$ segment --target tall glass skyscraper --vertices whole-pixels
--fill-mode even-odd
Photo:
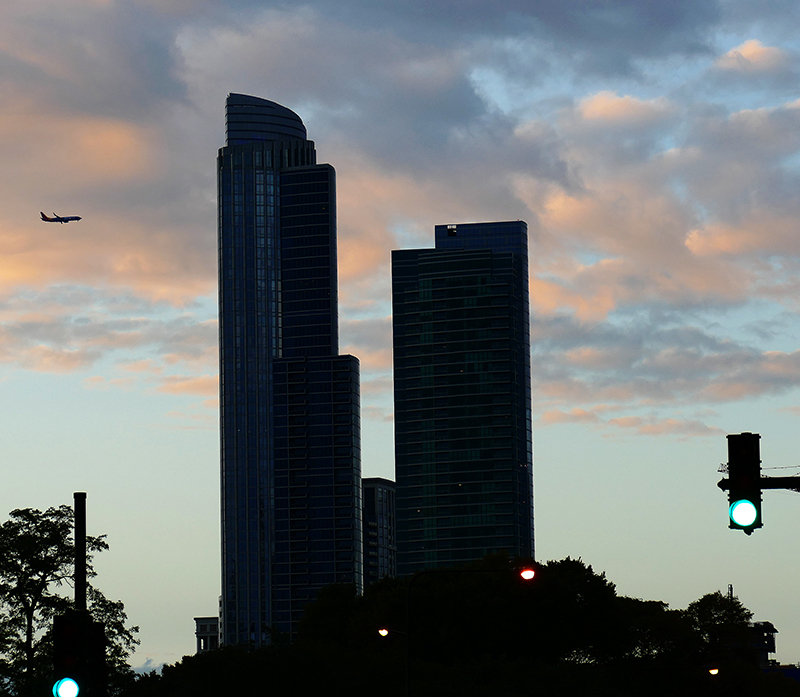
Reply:
[[[429,568],[464,564],[503,550],[514,556],[534,556],[530,348],[527,225],[521,221],[435,226],[435,248],[394,251],[392,255],[396,484],[398,572],[401,576]]]
[[[336,582],[362,584],[359,388],[359,362],[353,355],[338,356],[338,331],[335,170],[328,164],[317,164],[314,143],[306,138],[306,128],[296,113],[271,101],[232,93],[226,101],[226,145],[217,153],[218,199],[222,554],[221,636],[223,643],[268,644],[274,631],[293,633],[305,606],[322,586]]]

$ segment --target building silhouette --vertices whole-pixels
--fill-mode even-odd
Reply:
[[[226,101],[226,145],[217,153],[218,197],[222,554],[221,642],[226,643],[268,644],[275,632],[293,633],[305,606],[322,586],[336,582],[362,584],[359,388],[359,365],[356,357],[338,355],[338,332],[335,171],[329,164],[317,164],[314,143],[307,139],[304,123],[294,112],[271,101],[234,93]]]
[[[396,516],[395,511],[395,482],[382,478],[362,478],[363,498],[364,584],[366,588],[386,576],[393,577],[397,576]]]
[[[219,617],[194,617],[195,625],[196,653],[198,654],[217,649],[219,645],[218,639],[219,629]]]
[[[505,551],[514,556],[533,556],[533,495],[527,225],[521,221],[435,226],[435,248],[393,251],[392,258],[396,482],[397,494],[398,573],[403,576],[427,568],[465,564],[493,552]]]

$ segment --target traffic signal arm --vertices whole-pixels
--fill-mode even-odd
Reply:
[[[761,477],[761,489],[783,489],[800,492],[800,476],[793,476],[791,477]]]
[[[760,489],[783,489],[800,492],[800,476],[794,476],[790,477],[760,477],[759,482]],[[729,479],[721,479],[717,485],[722,491],[729,491]]]

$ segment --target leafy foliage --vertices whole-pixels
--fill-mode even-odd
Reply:
[[[52,668],[52,640],[51,631],[53,617],[71,607],[72,603],[63,593],[71,586],[74,573],[73,512],[71,507],[63,505],[43,511],[28,508],[14,510],[0,527],[0,607],[0,694],[20,696],[49,693]],[[118,693],[123,683],[132,678],[132,671],[125,660],[138,641],[135,637],[138,627],[126,627],[123,603],[109,600],[89,583],[87,591],[89,607],[95,619],[105,622],[108,641],[107,657],[111,679],[112,695]],[[89,580],[96,575],[91,562],[94,553],[109,549],[104,536],[86,536],[87,555],[86,574]]]
[[[502,556],[492,556],[461,569],[424,572],[411,579],[384,579],[358,596],[353,585],[329,585],[306,610],[296,641],[255,650],[241,645],[189,657],[135,681],[123,697],[217,697],[221,694],[249,694],[269,690],[289,694],[346,694],[357,697],[380,693],[389,697],[405,695],[408,664],[411,693],[417,697],[483,697],[490,694],[526,697],[543,694],[591,694],[597,696],[699,697],[711,694],[742,695],[800,695],[800,687],[779,676],[764,676],[741,645],[729,642],[733,629],[746,627],[751,615],[738,601],[712,592],[684,610],[671,610],[665,603],[618,596],[613,582],[578,559],[568,558],[539,565],[533,582],[522,582],[514,571],[518,563]],[[706,667],[713,647],[725,668],[712,679]],[[389,635],[383,639],[377,632],[378,627],[389,627]]]

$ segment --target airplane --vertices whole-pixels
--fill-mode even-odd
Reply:
[[[56,217],[51,218],[47,216],[42,212],[40,212],[41,220],[47,222],[51,222],[68,223],[71,221],[77,221],[81,220],[81,216],[60,216],[56,213],[52,214]]]

